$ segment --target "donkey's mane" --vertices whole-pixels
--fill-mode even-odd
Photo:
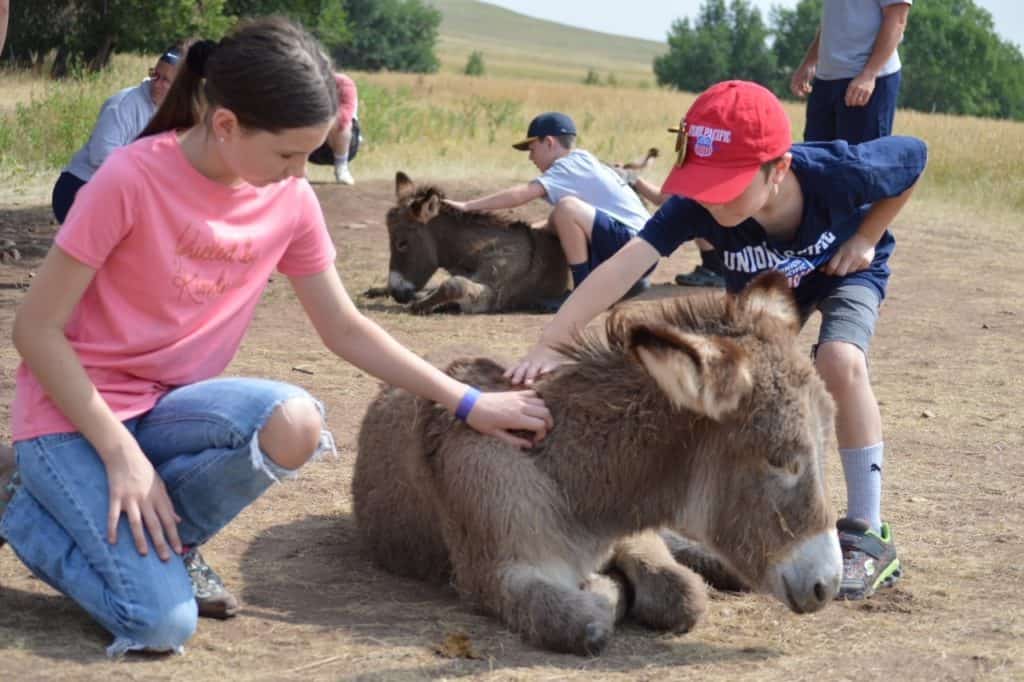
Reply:
[[[408,201],[410,206],[418,206],[435,196],[442,201],[440,208],[441,214],[446,216],[461,224],[469,224],[473,227],[487,227],[503,229],[509,229],[522,226],[529,227],[528,223],[519,219],[510,218],[490,211],[462,211],[442,202],[446,197],[445,191],[434,185],[419,186]]]
[[[734,296],[712,293],[704,295],[687,296],[634,307],[619,307],[610,314],[605,323],[603,332],[593,330],[574,333],[573,341],[559,348],[560,352],[578,363],[593,364],[605,367],[620,364],[627,352],[634,329],[640,326],[657,325],[667,325],[691,333],[731,337],[737,337],[751,331],[756,321],[737,304]]]

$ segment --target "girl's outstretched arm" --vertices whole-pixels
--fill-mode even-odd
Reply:
[[[432,400],[455,412],[471,388],[439,370],[399,343],[374,322],[360,313],[347,294],[335,269],[331,268],[319,274],[290,279],[302,305],[327,348],[352,364],[387,383]],[[531,446],[530,441],[509,433],[515,430],[533,431],[537,440],[543,439],[552,425],[551,414],[540,398],[531,390],[481,394],[468,413],[466,421],[477,430],[522,447]]]

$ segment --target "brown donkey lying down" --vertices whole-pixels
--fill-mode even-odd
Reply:
[[[472,313],[491,313],[515,310],[541,310],[566,292],[570,279],[569,269],[557,236],[550,230],[534,229],[527,223],[489,212],[458,210],[444,203],[444,192],[433,186],[417,187],[408,176],[400,172],[396,174],[396,204],[387,214],[390,253],[388,287],[369,289],[364,295],[372,297],[390,296],[399,303],[409,303],[411,312],[423,314],[444,310]],[[451,275],[434,290],[423,289],[440,268]]]
[[[669,526],[706,547],[750,588],[771,594],[798,614],[822,609],[834,596],[841,576],[841,557],[824,479],[824,458],[833,441],[833,404],[806,353],[797,350],[798,311],[781,274],[761,276],[739,297],[716,293],[612,312],[603,335],[588,334],[565,352],[575,361],[538,381],[537,388],[553,413],[556,425],[545,440],[528,453],[477,433],[440,407],[394,388],[385,388],[369,407],[360,432],[353,486],[355,513],[363,539],[378,563],[392,572],[435,582],[452,578],[458,590],[538,646],[582,654],[600,653],[623,612],[652,629],[690,630],[705,608],[704,584],[693,572],[674,561],[656,529]],[[487,359],[465,359],[447,368],[452,375],[488,391],[508,388],[501,367]]]

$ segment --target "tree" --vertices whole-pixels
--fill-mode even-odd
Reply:
[[[1024,59],[1016,46],[1000,39],[996,33],[991,15],[971,0],[931,0],[926,3],[915,4],[910,14],[904,41],[900,49],[902,61],[905,65],[900,99],[901,105],[920,110],[972,115],[1024,118]]]
[[[79,64],[93,71],[104,68],[115,50],[158,52],[177,39],[192,35],[220,37],[231,23],[231,18],[224,15],[224,0],[103,0],[37,0],[33,2],[14,2],[11,14],[11,32],[7,54],[17,63],[40,62],[51,50],[57,50],[51,74],[57,77],[65,76],[72,64]]]
[[[733,0],[727,5],[725,0],[705,0],[692,27],[688,19],[675,20],[668,35],[669,52],[654,59],[654,70],[658,83],[683,90],[698,92],[721,80],[734,79],[750,80],[769,85],[776,79],[775,58],[768,46],[769,31],[759,10],[747,0]]]
[[[483,53],[480,51],[473,51],[468,58],[464,71],[465,75],[474,76],[482,76],[485,72],[485,67],[483,57]]]
[[[334,59],[341,67],[374,71],[384,69],[417,72],[435,72],[440,65],[434,51],[441,20],[441,12],[419,0],[345,0],[345,8],[352,37],[348,43],[330,50]]]
[[[254,17],[278,14],[286,16],[300,24],[316,36],[321,43],[330,51],[341,47],[351,41],[351,32],[347,19],[344,0],[225,0],[224,14],[240,17]]]

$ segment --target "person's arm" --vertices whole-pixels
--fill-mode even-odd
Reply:
[[[878,74],[896,50],[903,36],[910,8],[909,4],[899,3],[882,7],[883,19],[869,58],[861,72],[850,83],[845,94],[845,102],[848,107],[865,106],[873,93]]]
[[[538,376],[555,368],[566,360],[554,349],[559,345],[572,341],[573,333],[584,328],[592,319],[618,301],[641,276],[659,260],[660,254],[650,243],[640,238],[633,238],[621,249],[591,273],[571,295],[544,329],[538,342],[525,357],[504,374],[515,384],[531,384]]]
[[[117,527],[122,512],[127,516],[138,552],[142,555],[149,553],[144,529],[148,531],[158,554],[163,561],[170,558],[168,543],[179,555],[182,550],[176,525],[180,520],[161,480],[131,434],[116,417],[91,381],[65,334],[64,329],[74,309],[92,280],[95,270],[69,256],[58,246],[51,248],[16,314],[13,333],[14,344],[31,372],[57,407],[94,447],[107,470],[110,500],[107,531],[108,542],[115,543]]]
[[[819,56],[820,38],[820,26],[812,42],[811,42],[799,67],[795,70],[790,83],[790,90],[793,95],[799,98],[804,97],[810,93],[812,89],[811,84],[815,74]]]
[[[125,112],[119,112],[119,105],[123,103],[123,98],[122,102],[112,106],[105,106],[102,111],[88,143],[89,149],[89,160],[93,168],[98,168],[114,150],[132,142],[142,130],[133,129],[125,119]]]
[[[525,204],[532,200],[544,197],[546,192],[543,186],[538,182],[532,182],[521,185],[514,186],[487,196],[463,202],[445,200],[445,202],[455,208],[466,211],[494,210],[515,208]]]
[[[455,412],[469,387],[439,370],[400,344],[375,323],[357,310],[344,288],[334,266],[318,274],[290,278],[293,288],[325,346],[335,354],[382,381],[434,401]],[[552,424],[550,412],[533,391],[483,392],[467,415],[467,423],[480,432],[498,437],[507,442],[523,447],[531,446],[530,440],[513,435],[510,431],[525,430],[535,432],[537,441],[543,439]]]
[[[0,0],[0,54],[2,54],[7,33],[9,18],[9,0]]]
[[[657,186],[638,176],[630,186],[642,197],[646,199],[658,207],[665,202],[670,195],[663,194]]]
[[[828,275],[842,276],[865,269],[871,265],[875,255],[875,246],[896,217],[908,201],[917,183],[916,182],[900,194],[875,202],[867,212],[858,230],[845,242],[840,247],[822,270]]]

